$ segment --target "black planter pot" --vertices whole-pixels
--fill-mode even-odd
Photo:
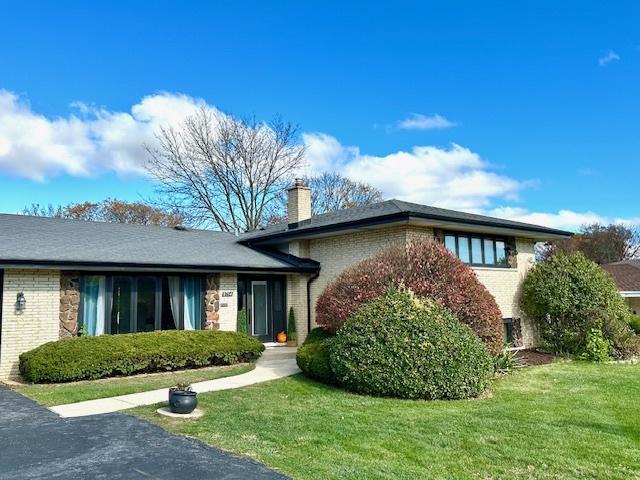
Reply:
[[[169,392],[169,408],[172,413],[183,414],[189,414],[197,407],[197,393],[192,391],[178,390],[171,389]]]

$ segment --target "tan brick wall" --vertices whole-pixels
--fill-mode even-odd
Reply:
[[[316,239],[304,242],[291,242],[290,253],[313,259],[320,262],[321,266],[320,276],[311,284],[311,299],[314,306],[319,296],[330,282],[336,278],[343,270],[377,253],[382,249],[392,244],[404,244],[419,238],[434,238],[434,233],[432,228],[407,225],[370,230]],[[479,279],[495,298],[504,317],[521,318],[518,306],[519,288],[528,269],[534,264],[534,241],[530,239],[518,238],[515,245],[518,251],[517,269],[489,268],[473,268]],[[296,318],[300,321],[300,312],[306,322],[306,281],[299,276],[288,276],[288,305],[293,306],[296,313]],[[533,346],[537,344],[537,335],[532,324],[523,319],[521,323],[523,341],[526,346]],[[311,308],[312,326],[315,326],[315,308]],[[301,340],[305,336],[306,324],[299,331]]]
[[[237,305],[238,307],[237,276],[235,273],[221,273],[219,279],[220,283],[219,288],[220,303],[219,308],[219,329],[227,331],[237,331]]]
[[[433,230],[429,228],[414,226],[402,225],[398,226],[371,230],[365,230],[358,232],[311,240],[309,242],[309,257],[320,262],[321,266],[320,276],[311,284],[311,299],[314,306],[319,296],[330,282],[336,278],[344,269],[372,256],[389,245],[403,245],[416,238],[428,237],[433,239]],[[311,314],[312,318],[312,325],[315,325],[315,308],[312,308]]]
[[[504,318],[521,318],[520,324],[523,346],[529,347],[536,346],[538,341],[537,331],[532,323],[523,317],[518,305],[522,282],[527,272],[535,263],[534,240],[519,237],[516,241],[516,248],[518,252],[517,261],[517,269],[473,268],[480,280],[495,298]]]
[[[59,315],[60,309],[60,276],[59,271],[39,270],[15,270],[9,269],[4,271],[4,281],[2,313],[2,335],[0,347],[0,378],[18,375],[18,358],[21,353],[28,351],[46,342],[58,340],[60,323]],[[16,312],[15,305],[17,294],[21,290],[24,294],[26,301],[26,309],[22,312]]]
[[[293,308],[295,317],[298,343],[300,345],[306,337],[307,333],[307,301],[306,288],[308,276],[293,274],[287,276],[287,308],[286,313],[288,322],[289,309]]]
[[[287,210],[289,223],[294,223],[311,218],[311,191],[309,187],[297,186],[288,190],[288,203]]]

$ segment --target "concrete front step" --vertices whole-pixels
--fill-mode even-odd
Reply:
[[[261,359],[267,361],[271,360],[294,359],[298,348],[297,347],[275,346],[267,346],[265,350],[262,355]]]

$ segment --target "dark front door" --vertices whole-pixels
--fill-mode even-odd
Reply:
[[[240,298],[239,308],[245,308],[249,325],[249,334],[264,342],[274,342],[277,333],[286,329],[286,321],[285,310],[286,306],[285,283],[284,277],[273,275],[239,277],[238,289]]]

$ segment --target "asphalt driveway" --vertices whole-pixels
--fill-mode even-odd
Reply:
[[[236,457],[193,440],[168,433],[160,428],[133,417],[117,413],[86,417],[64,419],[17,393],[0,386],[0,479],[30,480],[45,479],[194,479],[282,479],[287,478],[252,460]]]

